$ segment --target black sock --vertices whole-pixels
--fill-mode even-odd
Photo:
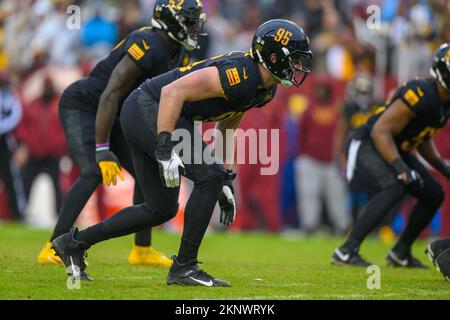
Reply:
[[[195,185],[186,205],[184,217],[184,227],[178,257],[178,262],[183,263],[196,259],[201,242],[209,224],[218,196],[223,184],[222,180],[218,179],[212,179],[207,182]]]
[[[389,212],[404,196],[404,187],[399,183],[395,183],[382,191],[371,199],[367,204],[365,210],[357,220],[345,244],[354,247],[358,247],[364,239],[383,219]]]
[[[101,181],[101,177],[94,175],[89,176],[81,176],[72,187],[64,198],[58,220],[50,240],[52,241],[59,236],[70,231],[83,208]]]
[[[136,232],[135,237],[134,244],[137,246],[150,247],[151,245],[151,233],[152,229],[150,228],[146,228],[146,229]],[[136,205],[141,204],[145,202],[145,199],[137,182],[137,181],[135,183],[133,197],[133,204]]]
[[[142,246],[147,247],[151,246],[151,235],[152,229],[150,228],[146,228],[148,229],[145,229],[135,233],[135,237],[134,244],[137,246]]]
[[[415,205],[410,215],[408,223],[405,229],[398,240],[392,250],[402,256],[410,255],[411,251],[411,247],[413,243],[421,233],[431,221],[434,216],[440,205],[440,202],[435,202],[431,203],[427,201],[423,201],[419,200]]]

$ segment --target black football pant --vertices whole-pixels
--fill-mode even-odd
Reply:
[[[156,133],[156,124],[158,108],[158,102],[149,97],[141,90],[135,90],[124,103],[121,114],[121,121],[123,130],[131,150],[137,178],[145,199],[145,203],[129,207],[120,211],[110,218],[78,233],[78,239],[90,245],[112,238],[126,235],[148,227],[153,227],[169,221],[177,214],[178,206],[179,188],[168,188],[163,185],[160,178],[158,164],[154,156]],[[186,176],[194,182],[194,187],[185,209],[184,220],[184,227],[178,257],[181,262],[196,259],[201,242],[208,225],[225,177],[225,172],[222,165],[216,164],[205,164],[201,156],[193,151],[190,155],[191,163],[194,163],[194,159],[201,160],[200,164],[190,164],[185,161]],[[181,117],[177,124],[177,129],[185,129],[192,137],[197,136],[198,141],[202,141],[199,133],[191,120]],[[203,142],[201,152],[207,147]],[[190,143],[194,144],[194,139],[190,139]]]
[[[86,104],[84,101],[77,81],[65,90],[60,100],[59,111],[59,116],[63,126],[67,142],[69,153],[74,162],[80,167],[80,176],[64,198],[62,202],[59,218],[50,241],[70,230],[87,202],[98,186],[102,181],[102,177],[100,169],[97,164],[95,158],[95,125],[96,115],[95,111],[87,111]],[[110,143],[111,149],[116,155],[124,168],[135,178],[134,169],[129,148],[121,129],[120,123],[117,119],[111,132]],[[135,241],[135,245],[149,246],[151,242],[151,229],[137,230]],[[135,183],[133,199],[134,204],[143,203],[144,199],[137,183]]]
[[[373,187],[382,190],[373,197],[368,203],[365,210],[357,220],[349,236],[346,244],[353,247],[358,247],[363,240],[383,219],[407,194],[417,199],[417,201],[413,208],[407,225],[393,249],[400,254],[408,254],[412,244],[431,221],[442,202],[444,198],[444,192],[440,184],[432,177],[424,166],[419,160],[409,153],[401,153],[401,157],[410,168],[417,171],[423,179],[424,187],[417,191],[410,191],[405,189],[404,183],[398,180],[394,172],[386,161],[381,156],[376,149],[372,141],[367,139],[362,141],[357,156],[356,167],[367,172],[371,179]]]

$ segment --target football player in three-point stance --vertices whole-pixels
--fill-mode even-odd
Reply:
[[[189,64],[188,52],[198,47],[198,37],[201,33],[206,17],[200,0],[188,0],[177,2],[166,0],[157,0],[153,11],[152,26],[142,28],[131,33],[118,44],[106,58],[98,63],[88,77],[72,84],[64,92],[61,98],[59,112],[68,144],[70,155],[81,170],[81,174],[64,199],[58,222],[50,239],[51,241],[70,230],[88,200],[102,180],[107,185],[116,185],[118,175],[122,180],[121,163],[127,171],[136,178],[135,172],[129,148],[122,131],[118,117],[122,105],[129,93],[138,87],[144,80],[164,73],[175,67]],[[145,264],[169,267],[173,261],[150,247],[151,238],[149,225],[143,225],[141,229],[136,229],[135,244],[128,260],[130,264]],[[39,255],[38,262],[42,264],[61,262],[47,242]],[[144,202],[144,197],[136,181],[133,202],[137,204]]]
[[[137,177],[145,198],[145,203],[126,208],[105,221],[81,231],[75,229],[55,239],[51,244],[70,270],[78,270],[86,277],[84,258],[85,251],[98,242],[132,233],[147,227],[157,226],[173,218],[178,210],[180,170],[195,184],[185,209],[184,228],[178,255],[172,257],[173,263],[168,273],[167,284],[213,286],[229,286],[230,282],[217,279],[198,267],[198,252],[217,200],[221,209],[221,222],[228,225],[234,220],[236,210],[232,185],[233,174],[231,162],[223,161],[224,165],[217,162],[207,163],[202,155],[211,147],[203,143],[202,150],[196,150],[194,141],[202,138],[194,126],[194,121],[215,121],[217,133],[237,128],[245,112],[254,107],[262,107],[274,97],[277,83],[287,86],[300,86],[309,72],[304,63],[311,58],[308,38],[299,26],[287,20],[275,19],[262,24],[255,33],[250,52],[233,52],[208,59],[184,68],[179,68],[146,81],[128,97],[122,109],[120,119],[125,136],[131,149]],[[191,153],[178,155],[172,137],[175,129],[181,129],[190,133]],[[234,150],[232,141],[228,141],[225,134],[223,146],[225,150]],[[222,153],[225,159],[234,159],[219,149],[215,154]]]
[[[410,81],[398,89],[394,95],[387,103],[384,111],[371,117],[366,124],[352,131],[349,136],[347,176],[351,177],[355,167],[366,172],[370,177],[370,183],[380,191],[369,201],[365,210],[357,220],[345,243],[334,251],[331,261],[338,264],[347,264],[361,266],[371,265],[359,256],[359,247],[366,236],[370,233],[392,208],[398,204],[406,194],[416,197],[417,201],[411,213],[407,226],[386,258],[389,265],[398,267],[427,268],[411,254],[411,246],[422,231],[429,223],[444,199],[444,192],[440,184],[432,177],[424,166],[412,153],[415,149],[432,167],[450,180],[450,168],[441,158],[433,143],[433,136],[446,124],[450,114],[450,44],[443,44],[435,53],[431,69],[432,79],[418,79]]]

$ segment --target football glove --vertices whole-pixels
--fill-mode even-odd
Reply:
[[[224,224],[224,225],[228,226],[235,220],[236,212],[236,205],[234,197],[234,190],[233,186],[232,181],[237,175],[231,171],[227,170],[225,179],[223,185],[222,189],[219,195],[218,202],[221,210],[220,215],[220,223]]]
[[[102,178],[104,183],[109,186],[110,184],[116,185],[117,181],[117,174],[123,182],[124,178],[120,168],[121,166],[119,161],[113,152],[109,150],[109,144],[101,144],[96,146],[96,161],[99,166],[101,170]]]
[[[161,180],[163,185],[169,188],[174,188],[179,187],[180,183],[180,174],[184,174],[184,166],[181,160],[177,154],[172,150],[173,146],[171,139],[171,134],[168,132],[161,132],[158,136],[156,142],[155,156],[158,162],[159,166],[159,171]]]
[[[423,180],[420,175],[416,170],[412,170],[402,159],[398,158],[392,162],[392,166],[399,180],[402,174],[406,174],[406,180],[401,179],[405,184],[406,190],[412,192],[416,192],[424,188],[424,184]]]

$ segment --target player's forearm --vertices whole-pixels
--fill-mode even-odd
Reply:
[[[239,126],[244,116],[244,113],[239,113],[231,118],[230,118],[217,123],[216,128],[216,134],[220,134],[223,138],[223,142],[222,151],[221,155],[225,170],[233,170],[234,166],[235,141],[235,131]],[[233,134],[227,135],[227,129],[230,129]]]
[[[109,142],[110,138],[110,134],[116,117],[120,98],[120,93],[112,92],[105,92],[101,95],[98,109],[96,117],[96,142],[97,144]]]
[[[182,108],[184,101],[183,96],[171,90],[164,87],[161,92],[161,97],[159,107],[157,123],[157,130],[158,134],[162,132],[167,132],[172,133],[175,129],[177,123],[181,113]]]
[[[234,162],[235,138],[234,133],[232,136],[228,137],[226,133],[227,129],[223,124],[219,122],[216,127],[216,134],[215,143],[221,139],[216,136],[221,135],[223,143],[221,147],[222,150],[217,150],[217,145],[215,144],[214,149],[215,147],[216,156],[221,159],[224,166],[225,170],[233,170],[234,166]]]
[[[371,134],[375,146],[380,154],[385,160],[387,163],[392,164],[396,159],[401,158],[391,132],[382,129],[378,129],[375,127]]]
[[[421,156],[431,165],[438,171],[442,171],[446,166],[441,157],[432,140],[430,140],[423,143],[418,147],[418,151]]]

